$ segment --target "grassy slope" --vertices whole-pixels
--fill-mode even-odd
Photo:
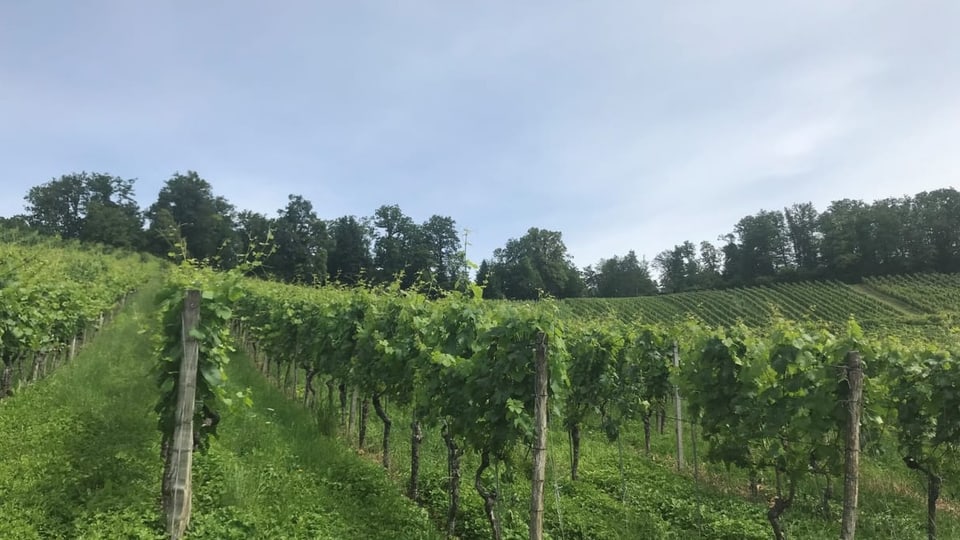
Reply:
[[[124,310],[72,363],[0,405],[0,538],[163,538],[159,507],[160,475],[159,438],[152,409],[157,393],[150,370],[152,363],[148,334],[137,333],[152,323],[152,289],[137,295]],[[209,453],[195,459],[195,499],[190,538],[433,538],[438,536],[423,512],[403,499],[381,471],[331,441],[318,440],[312,419],[239,365],[234,368],[236,383],[253,386],[256,403],[253,409],[225,412],[221,425],[221,439],[214,442]]]

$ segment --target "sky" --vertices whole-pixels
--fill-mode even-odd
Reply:
[[[236,207],[275,215],[293,193],[310,199],[320,217],[369,216],[382,204],[396,204],[419,223],[434,214],[450,216],[468,233],[468,258],[479,261],[532,226],[560,231],[578,267],[633,250],[647,259],[683,241],[718,240],[743,216],[811,200],[821,211],[833,200],[852,198],[867,201],[960,185],[960,6],[956,0],[699,1],[653,2],[539,0],[466,2],[176,0],[160,2],[39,0],[0,3],[0,216],[20,214],[27,189],[73,171],[103,172],[136,180],[137,200],[146,208],[173,173],[195,170]]]

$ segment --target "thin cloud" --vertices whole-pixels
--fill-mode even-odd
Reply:
[[[579,265],[633,249],[646,258],[685,240],[716,240],[746,214],[810,200],[823,209],[829,201],[850,196],[870,200],[955,184],[960,157],[953,151],[960,123],[960,36],[954,30],[960,4],[947,0],[911,5],[890,1],[695,2],[643,5],[618,2],[490,3],[467,5],[426,2],[325,4],[301,1],[275,5],[250,2],[171,2],[144,4],[102,0],[67,6],[55,12],[32,3],[9,3],[0,10],[0,216],[18,213],[28,187],[68,172],[87,170],[138,178],[138,198],[147,207],[173,171],[196,170],[236,206],[273,215],[291,193],[305,195],[325,219],[347,214],[370,215],[379,205],[395,203],[418,221],[435,214],[450,215],[471,232],[471,257],[478,260],[533,226],[560,230]]]

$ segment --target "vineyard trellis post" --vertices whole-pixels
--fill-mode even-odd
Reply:
[[[863,372],[860,354],[856,351],[850,351],[847,355],[846,377],[849,389],[844,474],[844,497],[841,527],[841,540],[853,540],[856,531],[859,483],[860,425],[863,388]]]
[[[535,356],[535,400],[534,404],[535,436],[533,451],[533,467],[531,484],[532,488],[530,525],[529,530],[531,540],[543,540],[544,493],[545,475],[547,452],[547,399],[548,389],[547,352],[547,335],[541,331],[537,336]]]
[[[678,471],[684,469],[683,435],[682,422],[682,406],[679,385],[674,385],[674,395],[676,422],[677,467]],[[679,353],[679,348],[676,339],[673,344],[673,365],[675,370],[679,371],[680,362]]]
[[[191,334],[199,326],[201,293],[197,290],[188,290],[186,296],[182,318],[182,334],[183,356],[180,368],[177,390],[177,406],[175,414],[173,438],[167,450],[163,486],[163,505],[166,515],[168,532],[172,540],[178,540],[185,531],[190,519],[192,491],[191,480],[192,456],[194,439],[193,428],[193,421],[195,409],[196,383],[199,359],[199,341]]]

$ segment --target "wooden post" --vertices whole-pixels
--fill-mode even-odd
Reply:
[[[682,405],[680,395],[679,386],[675,385],[674,392],[676,423],[677,459],[677,467],[678,471],[682,470],[684,466],[683,437],[682,420]],[[679,371],[679,355],[678,344],[674,340],[673,349],[673,364],[675,369]]]
[[[199,357],[199,343],[190,333],[199,326],[201,293],[197,290],[189,290],[186,294],[182,319],[182,329],[183,357],[181,364],[177,389],[177,406],[174,433],[167,455],[163,496],[163,504],[166,515],[167,529],[171,539],[176,540],[182,537],[189,523],[192,497],[191,476],[193,441],[193,420],[195,409],[196,385]]]
[[[844,475],[844,497],[841,530],[841,540],[853,540],[855,535],[858,508],[860,436],[860,424],[862,404],[863,384],[863,373],[860,355],[858,351],[850,351],[847,356],[847,379],[849,388]]]
[[[535,356],[535,405],[534,409],[535,431],[535,441],[533,449],[533,461],[531,507],[529,534],[530,540],[543,540],[544,493],[545,475],[547,452],[547,411],[548,377],[546,349],[547,349],[547,335],[541,331],[537,336]]]

